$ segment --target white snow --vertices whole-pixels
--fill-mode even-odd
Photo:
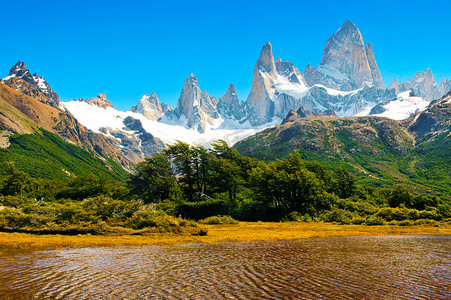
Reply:
[[[280,93],[281,94],[286,94],[295,98],[296,99],[300,99],[305,96],[308,90],[308,88],[305,84],[301,83],[294,83],[289,81],[289,79],[283,76],[279,75],[277,75],[277,77],[275,81],[276,83],[276,91]]]
[[[419,97],[414,97],[410,96],[410,90],[403,92],[398,94],[396,99],[387,103],[387,104],[383,106],[386,110],[383,113],[375,115],[377,116],[386,117],[391,119],[400,120],[407,119],[411,115],[419,111],[422,111],[426,109],[431,102]]]
[[[363,88],[358,89],[350,91],[343,91],[332,89],[320,84],[315,84],[314,86],[323,88],[324,89],[328,92],[327,93],[333,96],[342,95],[340,96],[345,96],[358,93],[359,91],[363,89]]]
[[[200,145],[208,147],[213,142],[220,139],[225,140],[230,146],[235,143],[266,128],[277,125],[281,123],[281,119],[275,117],[272,122],[261,126],[252,128],[248,122],[240,124],[236,121],[217,119],[213,127],[207,124],[206,130],[203,134],[194,129],[189,129],[183,126],[174,124],[169,124],[150,120],[146,118],[141,114],[129,111],[125,112],[119,111],[109,107],[105,109],[87,103],[83,101],[74,100],[62,103],[62,107],[74,115],[75,118],[82,124],[95,132],[100,133],[100,128],[110,128],[113,130],[120,130],[125,131],[123,121],[126,117],[130,116],[141,121],[144,129],[151,134],[159,138],[164,142],[168,144],[173,144],[178,140],[192,144]],[[183,119],[175,121],[172,123],[185,123]]]
[[[7,77],[3,78],[3,81],[5,81],[11,78],[16,77],[16,75],[14,74],[12,75],[8,75]]]
[[[40,89],[42,90],[40,91],[47,92],[48,88],[47,87],[46,82],[44,78],[38,77],[33,76],[33,78],[37,84]]]

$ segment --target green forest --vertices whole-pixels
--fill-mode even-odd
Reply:
[[[236,221],[281,221],[334,222],[342,224],[392,225],[425,225],[438,226],[451,221],[451,210],[450,199],[433,195],[414,194],[400,184],[388,189],[357,184],[355,178],[346,165],[341,165],[330,172],[320,163],[303,160],[299,152],[294,151],[287,158],[268,162],[242,155],[223,141],[217,141],[210,149],[179,142],[137,164],[134,171],[126,176],[106,175],[104,169],[91,169],[88,175],[73,175],[65,179],[59,177],[39,176],[18,167],[12,162],[5,162],[0,179],[0,230],[7,231],[77,234],[81,233],[102,234],[115,233],[140,234],[160,232],[188,233],[201,235],[206,234],[197,223],[232,223]]]

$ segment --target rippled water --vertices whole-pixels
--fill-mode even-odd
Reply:
[[[382,299],[451,299],[451,238],[447,236],[438,237],[428,236],[388,236],[382,237],[349,237],[315,238],[295,241],[222,243],[216,244],[187,244],[167,246],[140,246],[74,248],[63,250],[34,251],[18,253],[3,251],[0,255],[0,299],[7,299],[182,299]]]

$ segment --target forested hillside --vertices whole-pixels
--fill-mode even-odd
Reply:
[[[125,183],[99,175],[76,176],[64,181],[53,179],[35,179],[11,166],[0,182],[0,195],[3,207],[0,216],[0,226],[3,230],[72,233],[90,232],[96,234],[129,232],[140,233],[165,231],[176,232],[191,232],[195,234],[205,234],[191,220],[206,219],[210,222],[233,222],[232,218],[219,217],[227,214],[237,220],[256,221],[324,221],[351,224],[379,225],[384,224],[408,225],[419,224],[436,226],[443,222],[449,222],[451,217],[450,199],[411,192],[400,184],[390,189],[378,188],[357,184],[347,165],[341,165],[330,172],[321,164],[304,160],[296,150],[285,159],[266,162],[239,154],[237,150],[229,148],[225,142],[219,141],[210,149],[196,147],[180,142],[138,164]]]
[[[297,150],[303,158],[309,161],[317,161],[325,165],[329,171],[343,164],[347,164],[349,168],[356,176],[359,183],[378,187],[392,187],[397,184],[406,186],[415,191],[447,196],[451,193],[451,162],[450,158],[451,148],[451,93],[439,100],[434,102],[424,111],[404,121],[397,121],[379,117],[359,117],[349,118],[327,117],[312,117],[292,119],[284,124],[267,129],[238,143],[234,147],[242,154],[268,161],[287,157],[292,151]]]

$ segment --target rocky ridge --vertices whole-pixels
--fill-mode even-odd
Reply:
[[[32,75],[30,71],[26,67],[24,62],[19,61],[11,68],[7,77],[3,79],[7,83],[9,79],[16,78],[21,79],[26,82],[30,85],[36,90],[43,93],[47,98],[53,102],[58,105],[60,100],[59,96],[53,90],[44,78],[39,76],[35,73]]]

